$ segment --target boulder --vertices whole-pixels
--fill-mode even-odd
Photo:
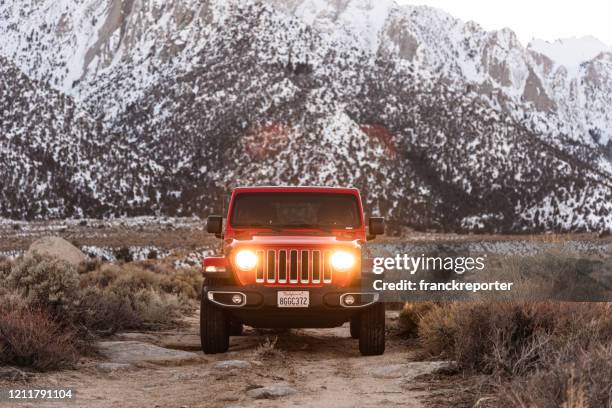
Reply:
[[[44,237],[33,242],[26,253],[26,257],[31,255],[35,252],[45,255],[49,255],[65,261],[77,267],[78,265],[87,260],[87,256],[84,253],[69,242],[62,238],[58,237]]]

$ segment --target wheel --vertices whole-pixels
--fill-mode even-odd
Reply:
[[[243,332],[243,326],[242,322],[239,321],[231,318],[230,322],[230,326],[229,333],[230,331],[230,336],[242,336]]]
[[[383,303],[376,303],[361,312],[359,330],[359,348],[362,355],[367,356],[383,354],[385,349],[385,308]]]
[[[223,353],[227,351],[229,347],[229,333],[230,327],[229,320],[225,312],[221,309],[217,307],[207,299],[203,290],[202,295],[200,315],[200,333],[202,349],[204,353],[209,354]]]
[[[350,318],[350,334],[353,339],[358,339],[360,336],[360,314],[356,314]]]

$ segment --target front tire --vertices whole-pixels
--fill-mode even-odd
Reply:
[[[233,319],[231,319],[230,324],[230,328],[229,333],[230,331],[230,336],[242,336],[243,334],[243,323],[237,320]]]
[[[385,307],[383,303],[375,303],[375,304],[361,312],[360,318],[359,337],[359,347],[361,354],[365,356],[382,355],[385,350]]]
[[[223,353],[227,351],[229,347],[229,338],[230,322],[225,312],[221,309],[217,307],[207,299],[205,291],[202,295],[200,315],[200,333],[202,350],[206,354],[210,354]]]
[[[360,338],[360,314],[356,314],[350,318],[350,334],[353,339],[357,339]]]

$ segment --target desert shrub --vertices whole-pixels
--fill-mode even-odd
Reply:
[[[13,262],[11,259],[4,257],[0,257],[0,280],[4,281],[8,276],[10,273],[13,266]]]
[[[510,281],[514,282],[513,291],[503,295],[509,300],[517,300],[544,301],[548,299],[567,300],[588,299],[593,300],[605,298],[608,288],[592,276],[609,270],[605,260],[589,258],[566,250],[555,249],[532,256],[493,256],[488,259],[487,278]],[[498,294],[490,294],[482,293],[477,296],[482,299],[495,297],[499,298]]]
[[[98,264],[79,275],[73,266],[56,258],[34,254],[34,256],[20,259],[12,266],[6,278],[7,285],[0,286],[0,363],[18,364],[43,370],[73,365],[80,355],[92,351],[93,338],[125,329],[150,329],[171,327],[181,310],[193,307],[194,302],[187,302],[186,299],[195,297],[194,288],[202,281],[195,271],[187,272],[161,268],[153,271],[132,263],[119,266],[111,264]]]
[[[77,362],[79,355],[78,351],[74,344],[74,334],[61,325],[57,323],[43,310],[26,307],[21,308],[0,309],[0,363],[33,367],[40,370],[54,369],[73,366]]]
[[[24,297],[28,298],[31,304],[47,310],[53,315],[58,316],[70,311],[78,301],[78,275],[75,268],[69,263],[59,259],[36,253],[31,256],[21,258],[16,262],[7,279],[8,287],[20,292]]]
[[[257,359],[262,359],[283,358],[284,354],[281,350],[277,348],[278,336],[271,338],[270,339],[267,335],[264,342],[259,345],[256,349],[254,353]]]
[[[456,361],[458,367],[466,371],[500,375],[518,375],[536,367],[547,349],[547,336],[554,332],[557,308],[548,304],[535,305],[500,302],[496,303],[478,303],[455,303],[446,307],[437,307],[423,317],[419,327],[419,339],[425,351],[431,355],[441,355]]]
[[[430,312],[436,305],[431,302],[409,302],[404,304],[399,316],[399,320],[398,324],[399,334],[406,337],[417,337],[419,324],[424,315]]]
[[[125,265],[120,273],[117,277],[109,286],[120,286],[126,288],[131,292],[135,292],[144,289],[156,289],[160,287],[161,276],[151,271],[140,268],[135,265]]]
[[[133,261],[133,255],[130,250],[129,248],[124,246],[115,250],[114,249],[114,254],[115,258],[119,261],[122,261],[128,263]]]
[[[164,275],[160,282],[161,289],[165,292],[170,293],[190,299],[199,299],[203,280],[201,270],[197,268],[179,268]]]
[[[203,279],[200,270],[196,268],[184,268],[176,269],[162,263],[146,261],[148,262],[126,264],[121,267],[113,264],[103,264],[97,270],[81,275],[81,281],[80,286],[83,288],[95,286],[100,287],[119,286],[127,288],[133,293],[142,289],[148,289],[175,295],[184,299],[198,299]]]
[[[106,263],[99,266],[99,268],[93,271],[87,273],[80,276],[80,287],[82,288],[95,287],[93,286],[104,288],[108,286],[115,281],[122,272],[120,267],[114,264]]]
[[[575,406],[576,401],[586,401],[588,407],[598,407],[602,401],[608,403],[611,396],[610,382],[612,365],[610,358],[612,335],[611,305],[602,303],[583,304],[575,303],[517,303],[503,302],[491,303],[478,302],[437,305],[422,317],[418,324],[419,341],[428,355],[437,356],[454,360],[458,368],[467,373],[487,374],[487,380],[499,388],[499,406],[530,406],[544,407]]]
[[[130,299],[120,296],[112,291],[96,287],[92,287],[83,290],[81,295],[78,314],[76,319],[78,323],[100,334],[111,334],[119,330],[133,328],[138,328],[143,326],[143,320],[134,309],[131,304]]]
[[[612,375],[612,345],[594,347],[588,350],[578,350],[576,359],[571,362],[551,361],[550,365],[544,370],[540,370],[529,376],[516,379],[504,387],[505,391],[500,393],[500,404],[511,406],[532,406],[542,408],[550,408],[565,407],[569,408],[608,407],[612,405],[612,386],[610,382]]]
[[[171,324],[176,317],[180,308],[180,304],[176,296],[160,293],[150,289],[142,289],[133,294],[132,299],[134,309],[145,325],[150,326],[167,326]]]
[[[152,260],[156,260],[158,257],[158,253],[157,251],[153,249],[154,250],[150,250],[147,255],[147,259]]]
[[[81,275],[86,273],[91,272],[97,269],[102,265],[102,261],[98,258],[90,258],[78,264],[77,271],[79,275]]]
[[[418,324],[418,336],[419,342],[425,354],[429,356],[437,356],[445,358],[452,358],[453,354],[456,335],[456,324],[454,320],[456,304],[450,304],[448,305],[436,305],[426,314],[421,317]]]

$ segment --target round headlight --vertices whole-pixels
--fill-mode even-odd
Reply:
[[[257,263],[257,258],[256,254],[252,251],[248,250],[240,250],[235,257],[235,262],[238,268],[244,271],[248,271],[254,269]]]
[[[351,268],[355,263],[355,256],[349,252],[343,251],[336,251],[331,258],[331,264],[333,268],[339,271],[345,271]]]

